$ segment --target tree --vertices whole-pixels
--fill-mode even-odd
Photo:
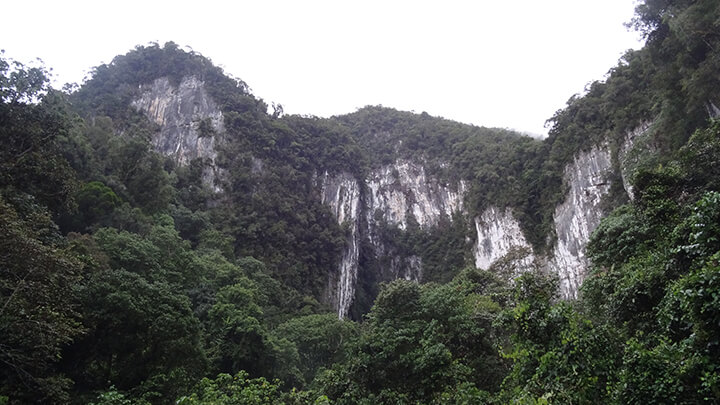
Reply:
[[[317,314],[294,318],[276,327],[271,333],[277,339],[286,339],[293,344],[299,355],[297,367],[300,371],[305,382],[311,382],[320,368],[329,368],[335,363],[344,362],[347,358],[347,352],[356,338],[359,331],[355,323],[338,319],[336,314]],[[292,365],[285,364],[280,367],[288,367]]]
[[[214,379],[205,378],[197,385],[192,394],[181,397],[177,400],[177,405],[259,405],[284,403],[294,395],[285,395],[280,389],[279,380],[269,381],[263,377],[257,378],[249,378],[248,373],[242,371],[232,375],[221,373]]]
[[[209,311],[209,333],[212,337],[211,350],[214,356],[217,367],[221,372],[228,372],[235,373],[241,370],[245,370],[255,375],[261,375],[269,370],[272,364],[267,355],[269,351],[266,329],[262,323],[262,310],[257,304],[257,293],[254,289],[254,285],[246,279],[244,283],[237,283],[223,287],[217,292],[217,301]]]
[[[86,231],[96,226],[105,226],[109,225],[111,215],[115,209],[121,206],[122,201],[111,189],[101,182],[97,181],[93,181],[83,185],[75,194],[74,197],[77,204],[77,211],[72,213],[66,212],[59,218],[58,222],[64,232],[75,231]]]
[[[206,359],[201,346],[200,324],[193,314],[188,297],[174,291],[169,285],[160,282],[152,283],[137,274],[116,268],[99,270],[88,279],[80,292],[83,325],[87,330],[86,334],[66,349],[64,367],[77,383],[75,389],[81,393],[107,388],[112,384],[120,390],[130,391],[137,397],[142,396],[151,400],[174,398],[184,393],[196,379],[203,375],[206,365]]]
[[[31,103],[41,98],[49,90],[49,74],[45,67],[41,65],[37,67],[27,67],[21,63],[16,61],[5,59],[4,50],[0,50],[0,101],[4,104],[17,105]]]
[[[0,139],[2,143],[0,150],[0,189],[9,188],[33,195],[39,202],[55,213],[63,209],[73,208],[71,196],[75,187],[75,175],[57,145],[57,138],[67,132],[71,126],[64,99],[56,93],[49,90],[47,73],[44,68],[26,68],[21,63],[4,60],[4,54],[0,53]]]
[[[374,306],[362,327],[358,342],[351,346],[345,361],[319,374],[312,386],[316,392],[323,392],[338,403],[393,403],[442,402],[442,398],[458,398],[468,394],[487,398],[490,391],[496,390],[507,371],[492,340],[498,336],[492,325],[500,310],[499,304],[484,294],[489,293],[496,287],[490,277],[464,272],[447,285],[430,284],[423,286],[404,280],[398,280],[383,286]]]
[[[73,288],[81,270],[80,264],[66,251],[51,217],[73,206],[72,196],[76,177],[56,145],[58,136],[66,132],[70,125],[64,101],[48,88],[48,72],[42,67],[29,68],[20,63],[6,59],[0,51],[0,253],[0,384],[0,395],[7,395],[12,402],[66,402],[70,380],[58,373],[56,367],[62,346],[81,333],[74,306]]]
[[[61,403],[68,401],[67,390],[72,382],[57,371],[56,362],[61,358],[61,348],[79,335],[82,330],[75,311],[73,291],[81,270],[80,264],[58,243],[59,237],[47,211],[30,198],[24,202],[29,205],[25,218],[0,195],[0,278],[0,371],[0,395],[7,395],[13,403],[30,402]]]

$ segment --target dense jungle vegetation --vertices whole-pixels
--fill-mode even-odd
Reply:
[[[720,402],[720,121],[714,120],[720,104],[720,3],[714,0],[643,0],[631,25],[647,39],[644,49],[628,52],[604,81],[592,83],[552,117],[549,137],[541,142],[506,130],[474,127],[428,116],[372,106],[332,119],[267,114],[268,107],[240,80],[229,77],[200,54],[183,51],[173,44],[142,46],[95,69],[90,79],[79,88],[52,89],[44,66],[27,66],[0,54],[0,404],[49,403],[98,404],[588,404],[691,404]],[[557,298],[557,279],[533,271],[509,281],[511,262],[501,262],[486,270],[471,267],[464,244],[468,226],[459,217],[431,232],[387,230],[398,238],[397,249],[421,251],[432,271],[424,284],[400,280],[367,289],[354,320],[339,320],[322,299],[328,272],[335,271],[348,233],[316,196],[315,174],[348,172],[358,176],[400,158],[421,159],[430,172],[449,183],[465,180],[470,186],[465,205],[472,216],[490,205],[513,208],[536,251],[552,246],[551,220],[554,207],[564,196],[563,169],[577,152],[607,142],[619,174],[618,152],[628,132],[644,124],[650,127],[640,138],[630,167],[635,199],[628,200],[617,177],[607,204],[608,214],[591,238],[587,253],[593,263],[578,300],[562,301]],[[218,194],[202,181],[204,160],[181,166],[154,151],[149,140],[158,128],[130,105],[140,86],[164,76],[176,84],[189,74],[199,77],[223,112],[227,133],[217,161],[227,171]],[[252,170],[258,158],[265,170]]]

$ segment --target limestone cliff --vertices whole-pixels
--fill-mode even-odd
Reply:
[[[648,156],[654,154],[658,148],[651,144],[651,137],[647,136],[652,125],[652,122],[643,122],[636,128],[626,134],[618,152],[618,158],[620,165],[620,172],[624,188],[630,199],[634,198],[633,188],[631,182],[631,180],[637,166],[643,158],[647,159]]]
[[[367,198],[367,208],[368,222],[371,223],[373,217],[377,213],[386,221],[391,224],[396,224],[402,229],[406,229],[408,221],[411,215],[421,228],[426,228],[436,224],[442,216],[450,217],[454,212],[462,210],[465,187],[464,182],[460,182],[457,190],[453,189],[441,183],[436,179],[426,175],[425,169],[422,164],[405,160],[399,160],[393,164],[384,166],[379,169],[372,171],[367,180],[368,193]]]
[[[488,269],[497,261],[512,252],[527,252],[514,260],[515,268],[528,268],[534,260],[531,247],[521,230],[520,225],[509,208],[501,211],[495,207],[488,207],[482,215],[474,219],[476,234],[476,242],[474,251],[475,263],[476,268]]]
[[[357,180],[350,174],[344,173],[330,177],[326,171],[320,180],[321,188],[321,201],[329,206],[340,224],[349,227],[349,234],[337,273],[333,273],[328,277],[329,283],[327,289],[328,293],[327,300],[336,310],[340,318],[346,317],[354,296],[359,262],[359,242],[360,186]]]
[[[194,159],[200,158],[208,160],[209,166],[204,175],[204,182],[219,192],[215,181],[220,173],[214,164],[217,153],[216,146],[221,141],[224,133],[223,114],[207,92],[202,81],[193,76],[187,76],[175,88],[166,77],[157,79],[152,83],[141,87],[140,96],[131,104],[144,113],[153,122],[159,125],[160,129],[152,138],[152,144],[157,151],[167,156],[171,156],[179,165],[185,165]]]
[[[418,257],[392,257],[393,252],[387,250],[377,232],[378,223],[392,224],[404,230],[412,218],[422,230],[432,228],[444,216],[448,217],[458,212],[468,216],[463,204],[465,183],[461,181],[456,189],[444,185],[427,174],[420,163],[401,160],[371,172],[366,179],[359,180],[347,173],[323,176],[321,183],[323,202],[329,205],[340,223],[350,227],[346,251],[335,276],[331,278],[329,290],[340,317],[346,316],[353,299],[354,287],[351,283],[358,277],[358,238],[367,238],[375,256],[390,256],[386,277],[422,280],[422,260]],[[608,145],[604,144],[577,154],[565,170],[564,180],[569,190],[563,202],[556,207],[554,215],[554,229],[557,239],[548,257],[537,257],[525,237],[517,220],[510,209],[487,208],[480,216],[474,218],[475,241],[473,252],[476,267],[486,269],[502,259],[512,261],[511,268],[518,269],[544,268],[557,274],[560,280],[561,295],[565,298],[575,298],[588,265],[584,250],[592,232],[598,225],[604,213],[601,202],[610,190],[609,176],[612,169],[611,153]]]
[[[422,259],[415,255],[404,257],[394,255],[382,241],[379,223],[395,226],[402,230],[407,229],[409,221],[415,221],[420,228],[428,228],[437,224],[443,216],[449,218],[456,212],[462,211],[464,186],[462,182],[454,189],[427,175],[423,166],[415,162],[400,160],[394,164],[384,166],[369,173],[367,178],[358,180],[349,173],[330,174],[324,173],[319,180],[322,202],[328,205],[340,224],[349,228],[348,240],[336,273],[330,276],[327,296],[341,317],[347,316],[355,291],[359,262],[359,248],[362,237],[367,240],[374,256],[387,258],[388,267],[380,279],[392,279],[401,278],[418,281],[422,279]]]
[[[598,226],[603,214],[601,204],[602,198],[610,191],[610,184],[608,178],[611,168],[611,155],[608,145],[600,145],[593,148],[589,151],[576,155],[573,161],[565,169],[565,183],[569,186],[569,190],[564,201],[556,207],[554,215],[555,231],[557,238],[553,252],[548,265],[549,269],[557,274],[560,280],[560,293],[565,298],[576,298],[578,289],[584,278],[587,265],[587,260],[585,254],[585,247],[594,229]]]

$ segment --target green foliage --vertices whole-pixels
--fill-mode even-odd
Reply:
[[[597,267],[582,289],[588,313],[628,340],[622,346],[622,359],[615,373],[614,382],[608,386],[608,396],[613,403],[687,403],[716,402],[720,396],[716,375],[718,370],[718,309],[717,256],[719,249],[718,209],[720,198],[715,190],[715,180],[701,172],[715,170],[714,160],[706,154],[716,144],[717,124],[707,129],[696,132],[686,146],[680,149],[666,165],[640,172],[637,177],[638,197],[631,206],[623,207],[604,221],[593,236],[589,251]]]
[[[587,254],[596,266],[608,266],[625,262],[644,248],[643,244],[652,237],[652,229],[635,207],[630,205],[626,205],[618,208],[605,218],[594,232],[592,237],[587,246]]]
[[[421,229],[416,222],[410,221],[408,227],[402,231],[397,224],[390,225],[381,219],[377,221],[374,238],[383,244],[386,253],[377,257],[373,257],[375,263],[365,265],[369,268],[373,265],[377,266],[376,272],[381,273],[389,268],[396,268],[399,274],[410,274],[421,265],[423,282],[435,282],[446,283],[452,280],[457,273],[469,263],[469,225],[462,214],[457,213],[451,218],[443,217],[436,226],[426,229]]]
[[[683,392],[682,398],[689,403],[702,401],[709,402],[720,400],[720,382],[717,377],[720,366],[720,339],[720,267],[718,267],[719,252],[710,257],[705,264],[674,282],[670,286],[662,304],[658,316],[661,329],[671,340],[663,343],[670,348],[660,353],[667,357],[672,354],[679,362],[683,366],[678,368],[668,377],[668,381],[674,381],[676,391]],[[668,361],[661,357],[659,361]],[[659,351],[655,347],[654,352]]]
[[[663,342],[649,349],[645,347],[636,340],[632,339],[626,343],[623,366],[618,385],[620,389],[615,393],[617,403],[645,403],[649,404],[676,403],[698,403],[691,399],[694,395],[690,392],[684,393],[682,376],[685,368],[683,357],[676,347]]]
[[[546,247],[546,235],[552,220],[552,211],[560,193],[562,167],[555,167],[551,177],[540,168],[547,149],[540,141],[508,130],[477,127],[432,117],[425,113],[419,115],[378,106],[367,106],[355,112],[335,118],[350,130],[359,145],[367,152],[369,169],[394,163],[402,159],[422,162],[428,173],[435,176],[442,182],[454,186],[462,179],[470,186],[464,198],[471,216],[480,215],[490,204],[499,208],[514,207],[519,214],[522,227],[531,242],[538,250]]]
[[[95,181],[86,184],[78,193],[76,200],[78,203],[79,209],[86,213],[90,218],[85,220],[87,224],[95,222],[100,218],[111,213],[117,207],[121,204],[120,198],[109,188],[100,182]]]
[[[16,105],[30,103],[42,97],[49,89],[49,73],[44,66],[32,67],[27,67],[20,62],[5,58],[4,53],[4,49],[0,53],[0,101],[4,104]]]
[[[114,210],[122,205],[122,201],[113,190],[101,182],[97,181],[93,181],[85,184],[75,193],[74,198],[77,204],[77,211],[73,213],[66,213],[58,219],[59,222],[64,231],[85,231],[88,226],[95,225],[109,225],[113,214]]]
[[[672,235],[673,244],[678,255],[685,260],[703,263],[711,255],[720,249],[720,193],[714,191],[704,193],[700,199],[695,203],[689,216],[682,221],[675,229]]]
[[[81,391],[104,387],[109,381],[122,390],[138,389],[142,383],[151,392],[142,392],[146,395],[155,390],[155,394],[165,398],[175,396],[187,388],[192,381],[202,375],[206,360],[200,344],[200,324],[193,315],[188,298],[175,292],[167,285],[162,283],[150,283],[138,275],[118,268],[111,270],[100,270],[90,278],[80,292],[83,323],[88,332],[68,348],[65,354],[68,373],[82,383],[75,388]]]
[[[209,118],[205,118],[207,119],[200,120],[197,124],[199,135],[197,136],[202,137],[210,137],[214,135],[215,131],[212,125],[211,119]]]
[[[673,284],[666,299],[665,311],[667,326],[672,327],[671,321],[685,320],[687,326],[691,326],[694,334],[695,344],[707,343],[705,348],[715,355],[720,349],[720,343],[718,339],[720,326],[720,294],[720,274],[718,270],[718,259],[720,255],[717,253],[708,259],[707,264],[695,271],[681,278]]]
[[[11,399],[13,403],[40,401],[55,403],[68,401],[67,391],[72,381],[56,372],[56,364],[59,359],[62,346],[76,338],[82,330],[77,321],[72,287],[80,275],[80,265],[57,240],[56,230],[47,211],[30,199],[31,207],[24,207],[24,217],[0,195],[0,272],[0,360],[0,393]]]
[[[256,291],[253,289],[254,285],[244,285],[240,282],[220,288],[217,293],[216,302],[208,312],[210,335],[218,341],[218,346],[214,349],[218,357],[216,361],[220,370],[234,372],[245,370],[258,374],[268,370],[269,364],[263,364],[264,355],[267,350],[266,331],[262,324],[262,312],[256,301]]]
[[[720,156],[720,120],[713,120],[707,129],[695,131],[686,144],[678,151],[678,159],[683,166],[691,169],[686,171],[684,179],[684,186],[688,189],[696,193],[704,190],[720,191],[720,161],[717,156]]]
[[[601,403],[606,402],[608,385],[613,381],[619,360],[616,350],[621,346],[617,336],[609,329],[601,325],[595,325],[574,311],[568,305],[560,304],[548,306],[546,295],[535,292],[517,304],[513,313],[518,328],[512,336],[513,351],[506,355],[513,360],[513,369],[503,383],[504,390],[499,397],[503,402],[521,401],[528,393],[535,398],[545,398],[552,403]]]
[[[247,373],[241,371],[232,376],[228,374],[219,374],[215,380],[205,378],[198,384],[191,395],[180,397],[177,402],[178,405],[206,404],[219,405],[255,405],[284,404],[285,395],[280,389],[278,379],[271,382],[262,377],[253,379],[249,378]]]
[[[53,92],[46,95],[36,104],[27,104],[26,101],[34,101],[46,88],[47,77],[42,76],[44,69],[36,68],[25,71],[23,65],[10,61],[6,61],[0,56],[0,132],[3,145],[0,149],[0,188],[19,190],[32,195],[42,204],[48,207],[54,214],[73,207],[71,196],[76,186],[75,174],[63,156],[58,146],[58,138],[68,132],[71,124],[63,98]],[[9,62],[16,65],[11,71],[7,67]]]
[[[139,137],[116,137],[112,139],[108,153],[108,165],[105,172],[124,185],[124,189],[127,193],[127,198],[151,214],[164,210],[171,199],[172,191],[168,175],[163,168],[163,161],[157,153],[150,151],[149,140]]]
[[[130,102],[137,93],[139,85],[147,84],[160,77],[168,77],[173,85],[178,85],[185,76],[196,75],[199,79],[211,84],[211,94],[221,106],[227,104],[238,112],[248,93],[248,87],[244,82],[226,76],[220,68],[213,66],[210,60],[195,52],[186,52],[173,43],[168,41],[162,48],[156,42],[145,46],[139,46],[127,54],[114,58],[111,63],[95,67],[90,78],[73,97],[82,109],[95,111],[99,114],[123,119],[131,115]]]
[[[182,205],[190,210],[195,211],[205,208],[208,200],[212,194],[207,188],[203,181],[206,172],[209,168],[209,162],[202,159],[194,159],[186,166],[181,166],[174,169],[176,180],[174,186],[177,191],[177,199]]]
[[[362,149],[348,128],[335,120],[330,120],[312,117],[285,116],[280,122],[275,124],[273,128],[278,135],[274,146],[281,150],[293,149],[293,154],[297,154],[299,159],[303,158],[317,167],[318,172],[326,171],[333,172],[347,171],[362,177],[367,168],[367,152]]]
[[[352,322],[339,320],[335,314],[318,314],[294,318],[276,327],[272,332],[276,339],[286,339],[293,344],[299,354],[297,367],[302,374],[304,381],[309,382],[313,380],[317,372],[323,368],[330,368],[333,364],[344,362],[347,358],[348,347],[354,342],[356,336],[359,332],[356,324]]]
[[[122,393],[116,390],[114,386],[111,386],[107,391],[102,393],[98,395],[97,402],[90,403],[90,405],[133,405],[133,401],[129,399]]]
[[[350,352],[346,361],[319,375],[313,385],[337,403],[395,403],[413,403],[444,398],[458,398],[475,394],[485,396],[481,390],[496,389],[505,369],[493,345],[494,329],[492,324],[500,309],[499,305],[483,293],[493,289],[489,285],[474,284],[471,277],[464,277],[444,286],[431,284],[421,286],[416,283],[398,280],[384,286],[366,320],[358,343]]]

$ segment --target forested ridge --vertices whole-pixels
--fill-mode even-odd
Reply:
[[[172,43],[143,45],[96,68],[84,84],[59,90],[49,87],[49,72],[42,65],[24,65],[0,53],[0,404],[48,403],[99,404],[587,404],[720,403],[720,122],[714,119],[720,112],[720,3],[712,0],[643,0],[630,25],[647,39],[644,49],[628,52],[602,81],[592,83],[552,117],[549,138],[540,141],[508,130],[479,127],[373,105],[332,119],[286,115],[252,94],[246,82],[230,77],[199,53],[185,51]],[[404,230],[388,225],[383,231],[396,251],[423,252],[424,283],[400,280],[362,288],[350,320],[340,320],[324,298],[328,274],[337,269],[349,231],[318,198],[317,177],[324,173],[349,173],[358,178],[399,159],[420,160],[428,172],[447,184],[467,183],[464,205],[470,215],[478,215],[489,206],[512,209],[536,253],[553,246],[552,214],[566,192],[562,171],[575,155],[601,144],[611,149],[614,172],[604,218],[586,249],[592,265],[577,300],[559,300],[557,278],[539,271],[522,272],[515,260],[498,261],[489,269],[476,269],[466,252],[470,226],[458,215],[428,231],[411,224]],[[225,129],[215,162],[197,159],[183,166],[153,149],[151,140],[158,126],[131,105],[144,86],[162,77],[176,85],[189,75],[200,79],[221,111]],[[629,133],[643,127],[630,160],[618,158]],[[205,120],[196,123],[202,136],[221,138]],[[223,174],[208,185],[206,174],[211,162]],[[625,192],[619,173],[626,173],[632,185],[632,200]]]

